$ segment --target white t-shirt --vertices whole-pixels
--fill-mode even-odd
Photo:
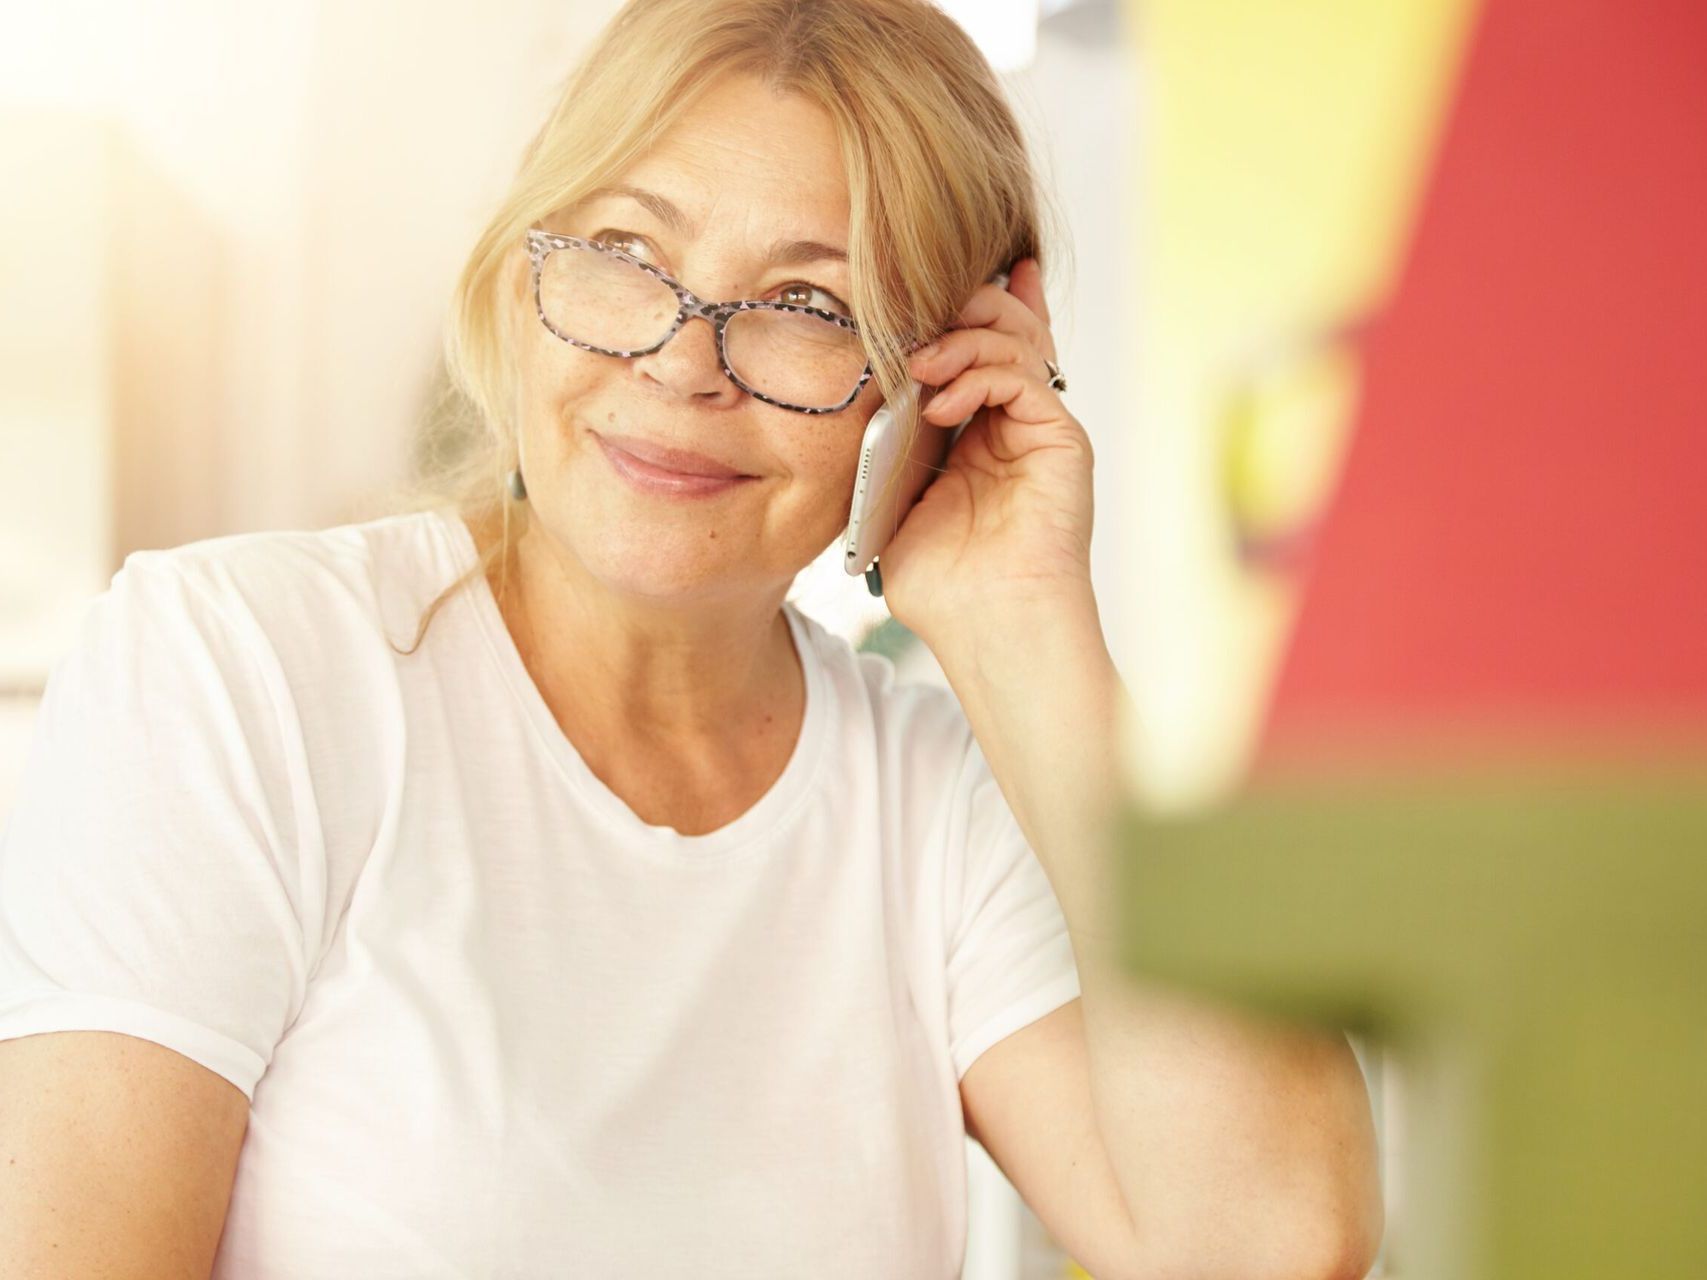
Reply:
[[[782,776],[747,813],[699,837],[644,823],[592,773],[559,728],[522,662],[483,576],[449,598],[413,657],[393,653],[379,627],[407,648],[423,607],[477,558],[467,527],[446,508],[316,531],[238,534],[129,556],[50,675],[15,808],[0,835],[0,1039],[64,1029],[117,1030],[173,1048],[236,1084],[252,1104],[214,1277],[256,1280],[410,1277],[954,1277],[965,1243],[965,1134],[957,1081],[983,1050],[1079,994],[1074,958],[1057,901],[947,688],[895,682],[893,666],[784,606],[807,681],[803,730]]]

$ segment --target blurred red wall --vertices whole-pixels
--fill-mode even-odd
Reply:
[[[1490,727],[1559,732],[1668,724],[1707,728],[1707,6],[1702,0],[1488,0],[1478,21],[1397,294],[1364,338],[1366,392],[1338,494],[1305,560],[1301,611],[1271,705],[1258,759],[1317,745]]]

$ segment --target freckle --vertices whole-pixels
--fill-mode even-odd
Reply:
[[[715,529],[709,530],[709,535],[710,539],[714,540],[718,537]]]
[[[607,424],[611,424],[614,423],[614,411],[607,413]]]

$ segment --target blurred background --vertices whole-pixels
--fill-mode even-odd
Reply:
[[[1071,250],[1046,268],[1068,403],[1097,448],[1095,576],[1107,633],[1138,712],[1128,738],[1131,781],[1156,876],[1135,888],[1133,964],[1352,1029],[1380,1127],[1389,1225],[1374,1275],[1707,1274],[1707,1246],[1677,1208],[1703,1201],[1707,1062],[1700,787],[1707,729],[1707,218],[1707,5],[1688,0],[968,0],[946,4],[1000,68],[1066,224]],[[482,5],[65,1],[8,7],[0,29],[0,679],[0,815],[8,808],[39,692],[82,612],[130,551],[248,530],[321,527],[380,515],[437,428],[440,329],[454,276],[562,78],[615,0],[490,0]],[[973,1143],[967,1280],[1082,1276]],[[826,559],[795,585],[801,608],[922,680],[942,673],[862,586]],[[1229,857],[1285,859],[1265,916],[1249,916],[1162,852],[1225,839]],[[1533,978],[1564,951],[1619,977],[1601,996]],[[1590,763],[1540,796],[1513,788],[1568,759]],[[1310,778],[1307,801],[1259,802],[1265,780]],[[1364,781],[1381,761],[1412,790],[1371,800]],[[1615,1106],[1635,1079],[1671,1125]],[[1588,1135],[1564,1111],[1606,1121]]]

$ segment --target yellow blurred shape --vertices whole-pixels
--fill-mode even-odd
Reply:
[[[1134,181],[1139,208],[1132,292],[1139,298],[1141,363],[1132,480],[1136,525],[1132,564],[1139,613],[1151,619],[1123,664],[1134,685],[1137,721],[1129,726],[1133,786],[1154,804],[1187,805],[1225,790],[1247,759],[1296,603],[1291,581],[1249,571],[1240,558],[1240,530],[1302,525],[1328,497],[1349,432],[1357,382],[1351,354],[1326,349],[1385,300],[1400,267],[1476,6],[1464,0],[1126,0],[1144,106]]]
[[[1291,354],[1252,371],[1247,380],[1230,391],[1223,422],[1225,444],[1224,503],[1248,562],[1257,565],[1270,558],[1284,561],[1330,500],[1356,406],[1361,369],[1354,353],[1344,343]]]

